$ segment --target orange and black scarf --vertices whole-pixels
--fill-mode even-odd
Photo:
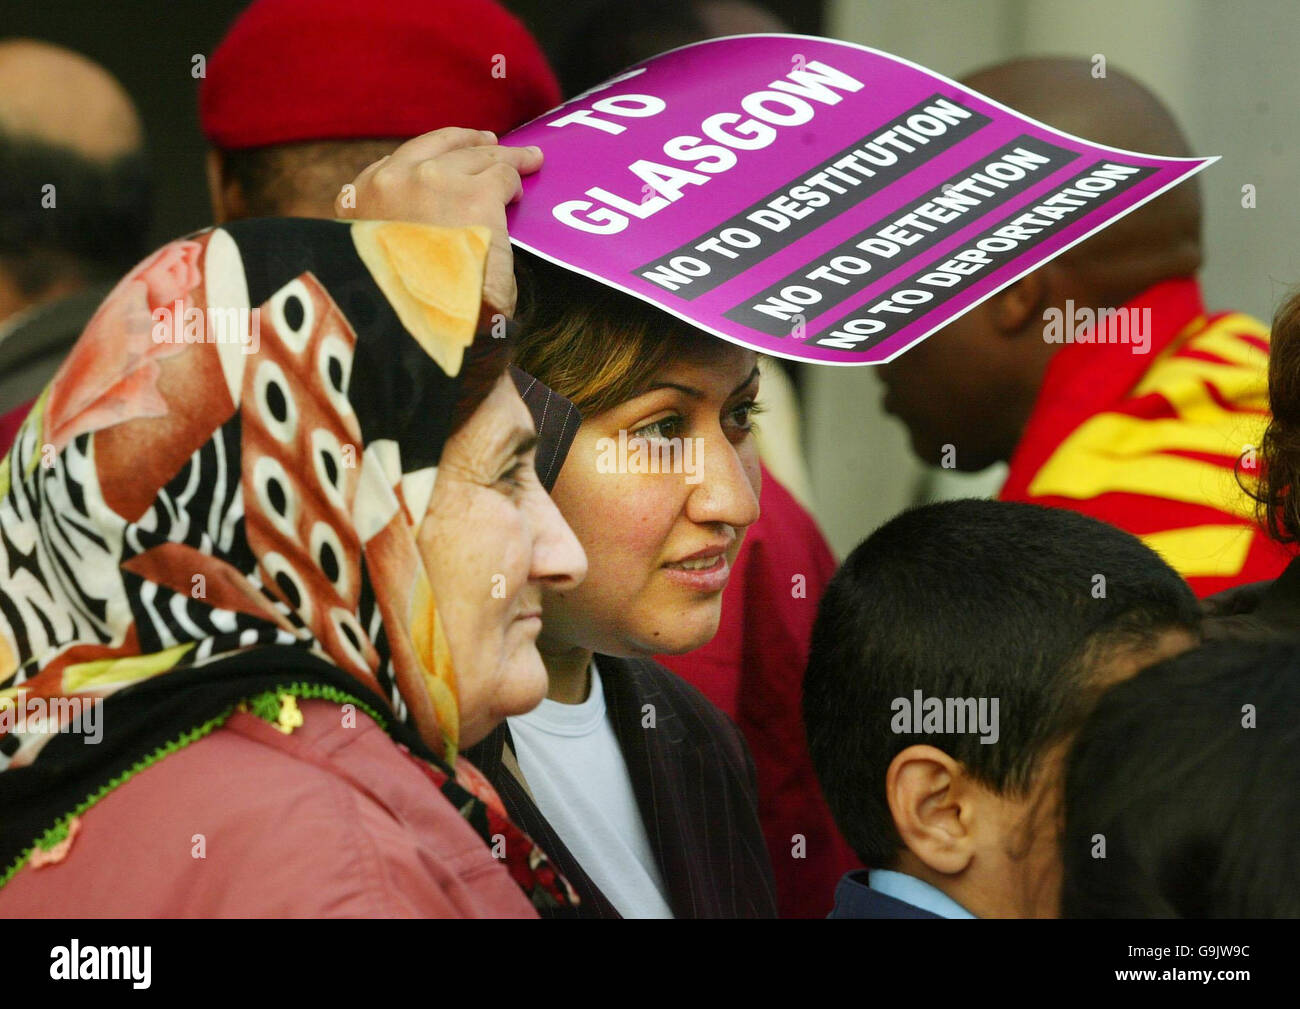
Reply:
[[[62,842],[79,815],[134,773],[220,726],[239,704],[281,722],[300,696],[356,704],[426,764],[439,788],[486,840],[505,835],[508,869],[538,907],[568,903],[572,893],[540,852],[507,819],[490,785],[458,754],[457,686],[438,612],[415,540],[449,429],[464,351],[475,338],[487,238],[481,229],[440,229],[399,223],[263,220],[236,223],[169,244],[132,271],[109,295],[17,434],[11,453],[0,462],[0,884]],[[94,704],[103,739],[88,747],[79,722]]]

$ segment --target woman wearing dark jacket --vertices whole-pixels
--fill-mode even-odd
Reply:
[[[719,627],[722,593],[746,529],[758,516],[759,462],[750,426],[759,380],[755,353],[701,333],[644,303],[563,270],[534,264],[534,283],[523,287],[519,364],[577,405],[583,418],[551,494],[589,556],[589,574],[583,586],[544,594],[544,628],[538,643],[550,678],[547,700],[527,715],[511,718],[472,752],[519,822],[536,837],[583,898],[577,910],[556,909],[543,914],[612,917],[773,917],[776,913],[774,882],[759,821],[752,759],[735,725],[691,686],[650,658],[690,650],[708,641]]]

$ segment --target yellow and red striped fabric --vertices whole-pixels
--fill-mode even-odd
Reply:
[[[1258,448],[1269,417],[1267,380],[1269,333],[1264,323],[1240,313],[1205,314],[1198,283],[1191,277],[1156,284],[1124,306],[1131,327],[1146,322],[1150,353],[1138,354],[1134,342],[1064,344],[1050,362],[1039,398],[1013,458],[1000,498],[1066,508],[1099,518],[1138,535],[1183,575],[1200,597],[1232,586],[1277,577],[1295,552],[1270,540],[1255,523],[1254,503],[1238,482],[1257,474]]]

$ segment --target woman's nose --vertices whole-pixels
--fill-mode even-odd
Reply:
[[[744,454],[756,451],[751,444],[738,449],[721,431],[716,438],[701,438],[697,440],[699,482],[687,500],[687,517],[698,523],[725,523],[741,531],[758,520],[760,512],[759,500],[760,478],[757,458],[747,459]]]
[[[532,491],[535,496],[532,509],[534,528],[534,539],[530,580],[544,581],[547,587],[559,591],[567,591],[581,583],[587,574],[588,562],[584,549],[548,493],[537,485]]]

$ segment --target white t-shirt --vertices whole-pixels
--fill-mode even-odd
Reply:
[[[518,763],[540,811],[594,883],[624,918],[673,918],[636,800],[627,767],[607,715],[601,679],[593,662],[589,697],[581,704],[564,704],[545,698],[534,711],[507,719]]]

